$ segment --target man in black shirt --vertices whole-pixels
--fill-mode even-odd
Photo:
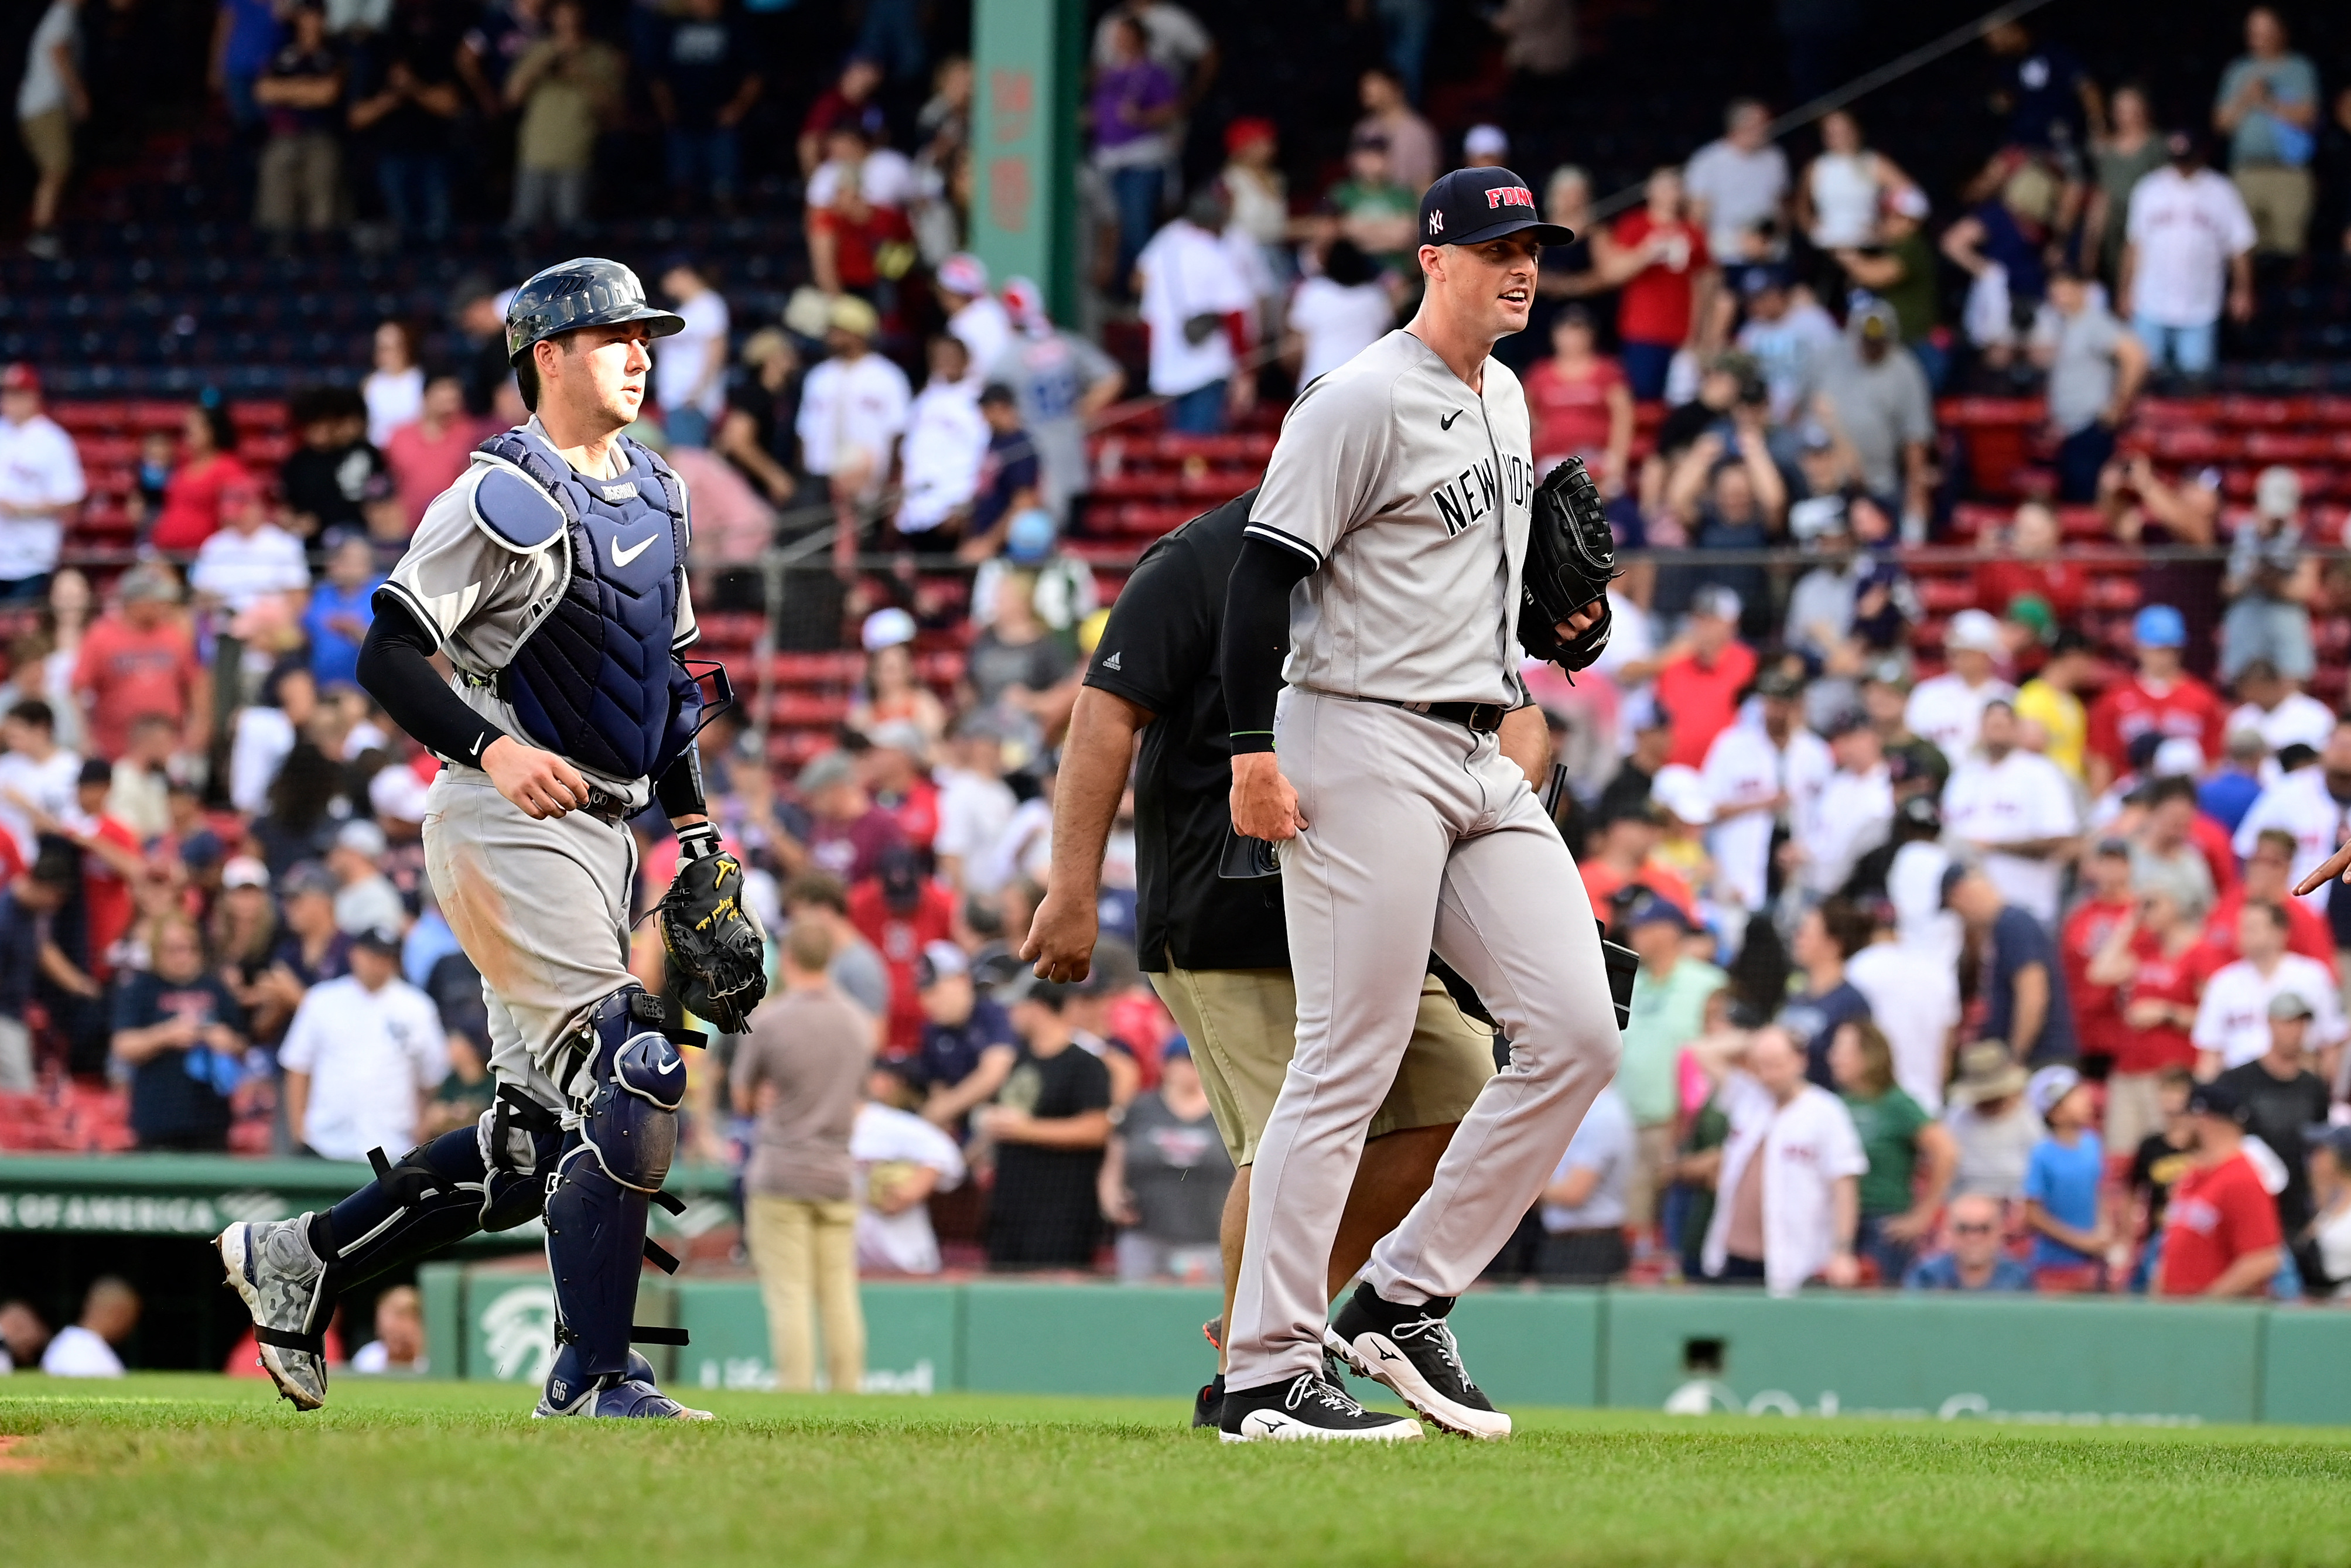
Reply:
[[[1050,885],[1019,955],[1047,978],[1074,982],[1088,974],[1097,931],[1098,881],[1105,845],[1140,735],[1134,793],[1139,962],[1186,1037],[1237,1174],[1227,1198],[1219,1239],[1228,1317],[1249,1212],[1249,1165],[1294,1050],[1296,1001],[1278,878],[1220,876],[1231,838],[1229,729],[1218,665],[1227,584],[1257,492],[1253,490],[1166,535],[1147,551],[1111,612],[1073,711],[1059,779]],[[1492,1032],[1467,1019],[1437,978],[1425,979],[1414,1035],[1386,1100],[1372,1124],[1331,1255],[1327,1286],[1334,1296],[1366,1262],[1372,1245],[1403,1218],[1427,1186],[1456,1126],[1494,1070]],[[1545,769],[1547,740],[1540,711],[1528,706],[1504,719],[1501,746],[1534,779]],[[1195,1422],[1214,1422],[1222,1395],[1222,1375],[1203,1390]]]
[[[2304,1044],[2312,1016],[2310,1003],[2290,991],[2281,991],[2268,1005],[2271,1047],[2262,1056],[2220,1074],[2220,1081],[2234,1091],[2246,1109],[2246,1132],[2262,1139],[2284,1165],[2287,1183],[2274,1195],[2282,1230],[2290,1240],[2299,1237],[2312,1215],[2305,1130],[2328,1120],[2330,1095],[2325,1081],[2307,1067]]]
[[[378,185],[392,225],[404,235],[436,242],[445,236],[450,216],[450,154],[452,141],[464,104],[455,64],[461,43],[456,32],[445,25],[433,0],[406,0],[395,11],[384,37],[361,56],[366,83],[354,96],[349,117],[351,129],[368,135],[373,145]]]
[[[297,398],[292,412],[303,443],[281,465],[280,483],[294,533],[313,541],[332,531],[365,532],[371,509],[396,505],[390,472],[381,453],[365,439],[366,408],[358,393],[347,388],[321,388]],[[402,514],[400,531],[405,533],[406,518]]]
[[[973,1113],[973,1132],[996,1145],[996,1176],[990,1197],[987,1241],[990,1266],[998,1269],[1083,1268],[1091,1266],[1104,1230],[1098,1196],[1098,1177],[1110,1132],[1111,1079],[1105,1064],[1081,1046],[1063,1013],[1070,988],[1054,982],[1021,975],[998,990],[1023,1043],[993,1103]]]

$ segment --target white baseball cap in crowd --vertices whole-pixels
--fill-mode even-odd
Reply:
[[[2297,470],[2282,465],[2273,465],[2262,469],[2256,479],[2254,493],[2255,510],[2262,517],[2292,519],[2300,512],[2303,497],[2303,485]]]
[[[866,737],[873,747],[897,750],[918,761],[924,760],[929,754],[929,741],[920,726],[911,720],[900,719],[877,724],[866,731]]]
[[[1716,808],[1701,773],[1687,765],[1670,764],[1659,768],[1651,784],[1651,798],[1685,825],[1706,826],[1713,821]]]
[[[380,769],[370,780],[368,793],[371,810],[379,819],[421,823],[424,820],[430,784],[406,764],[394,764]]]
[[[911,643],[916,635],[916,625],[911,614],[903,608],[890,606],[873,612],[865,618],[861,629],[861,642],[867,653],[877,652],[884,648]]]
[[[1719,582],[1701,585],[1694,593],[1689,603],[1689,613],[1694,616],[1707,616],[1738,622],[1742,614],[1743,605],[1740,594],[1734,590]]]
[[[356,819],[345,823],[337,833],[334,841],[336,848],[351,850],[371,860],[381,857],[386,852],[387,841],[383,832],[373,821],[363,819]]]
[[[2199,746],[2190,737],[2175,736],[2165,739],[2157,748],[2149,768],[2150,776],[2158,779],[2175,777],[2199,778],[2204,770],[2206,760]]]
[[[1480,123],[1471,127],[1466,134],[1464,143],[1465,156],[1506,156],[1510,150],[1509,137],[1501,128],[1490,123]]]
[[[1997,657],[2006,652],[1998,622],[1990,612],[1970,607],[1953,615],[1947,630],[1944,641],[1947,651],[1971,651]]]
[[[983,297],[988,290],[989,276],[986,262],[967,252],[956,252],[943,259],[936,269],[935,278],[939,286],[946,291],[968,298]]]
[[[266,865],[259,859],[246,854],[231,857],[224,865],[222,872],[222,885],[225,890],[243,888],[269,888],[270,875]]]

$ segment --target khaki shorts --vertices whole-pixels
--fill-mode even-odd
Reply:
[[[1173,968],[1148,977],[1190,1044],[1218,1129],[1235,1166],[1249,1166],[1295,1050],[1296,995],[1292,977],[1287,969],[1191,970]],[[1494,1071],[1493,1031],[1467,1017],[1434,976],[1425,978],[1414,1030],[1388,1093],[1368,1126],[1367,1138],[1416,1127],[1459,1123]]]
[[[2314,196],[2314,177],[2308,170],[2273,165],[2253,165],[2236,170],[2232,177],[2256,231],[2256,249],[2262,254],[2298,256],[2304,251]]]
[[[21,139],[38,173],[45,177],[60,177],[69,172],[73,159],[73,136],[71,120],[66,109],[59,108],[19,120]]]

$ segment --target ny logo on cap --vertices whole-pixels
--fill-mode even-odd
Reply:
[[[1432,211],[1428,216],[1428,228],[1430,235],[1442,234],[1444,228],[1443,214],[1442,211]]]

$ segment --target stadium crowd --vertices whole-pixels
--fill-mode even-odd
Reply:
[[[2138,433],[2149,394],[2200,388],[2262,265],[2346,242],[2351,193],[2314,182],[2351,120],[2264,6],[2206,103],[2174,116],[2014,23],[1989,36],[2006,132],[1962,189],[1927,191],[1838,110],[1794,162],[1755,99],[1611,221],[1582,168],[1541,171],[1541,203],[1583,237],[1545,257],[1535,325],[1503,350],[1526,379],[1539,465],[1587,460],[1630,558],[1605,662],[1580,683],[1530,668],[1571,785],[1559,813],[1599,916],[1642,962],[1623,1069],[1500,1259],[1495,1277],[2328,1297],[2351,1280],[2351,1073],[2340,967],[2351,898],[2289,894],[2351,824],[2351,733],[2318,652],[2347,591],[2302,470],[2268,466],[2242,507],[2215,472],[2158,463]],[[763,552],[810,526],[836,528],[812,641],[862,658],[846,718],[786,765],[768,713],[729,715],[702,737],[710,795],[776,946],[776,987],[750,1032],[695,1058],[689,1153],[742,1166],[747,1237],[779,1323],[821,1316],[836,1387],[856,1361],[854,1275],[981,1264],[1207,1281],[1228,1167],[1185,1045],[1142,977],[1131,802],[1113,837],[1093,977],[1075,987],[1035,981],[1014,956],[1048,876],[1058,741],[1118,578],[1087,505],[1118,432],[1267,433],[1290,390],[1353,355],[1409,312],[1416,195],[1447,162],[1508,162],[1502,126],[1429,123],[1408,34],[1364,75],[1343,167],[1318,194],[1290,190],[1271,120],[1232,117],[1215,179],[1185,178],[1217,44],[1180,5],[1125,0],[1100,18],[1086,97],[1087,335],[967,252],[969,62],[926,63],[910,8],[877,4],[836,77],[769,80],[787,7],[637,6],[606,37],[577,1],[310,5],[225,0],[214,82],[253,161],[255,224],[271,234],[340,229],[361,205],[428,242],[447,229],[460,127],[496,124],[514,142],[507,220],[517,233],[587,223],[609,131],[639,83],[658,115],[670,189],[692,209],[746,200],[744,125],[792,116],[785,167],[805,203],[806,281],[775,321],[739,321],[716,267],[677,254],[649,274],[688,324],[657,347],[645,439],[684,475],[696,503],[695,593],[705,609],[757,610]],[[373,589],[484,433],[520,419],[491,286],[451,301],[455,357],[426,363],[419,323],[385,320],[372,361],[293,399],[291,451],[263,463],[214,396],[140,449],[135,566],[77,565],[68,542],[84,467],[28,364],[0,373],[0,594],[13,609],[0,732],[0,1145],[393,1155],[489,1103],[480,982],[434,908],[418,838],[435,760],[383,721],[353,678]],[[1976,536],[1966,604],[1929,606],[1907,547],[1949,540],[1970,479],[1938,423],[1938,392],[2044,397],[2043,491]],[[88,8],[52,0],[28,54],[19,118],[41,171],[31,243],[51,253],[79,119],[110,93]],[[2079,514],[2115,544],[2187,547],[2137,561],[2120,647],[2084,635],[2095,583],[2067,546]],[[647,908],[675,857],[657,809],[638,820]],[[778,1333],[787,1385],[813,1376],[811,1337]]]

